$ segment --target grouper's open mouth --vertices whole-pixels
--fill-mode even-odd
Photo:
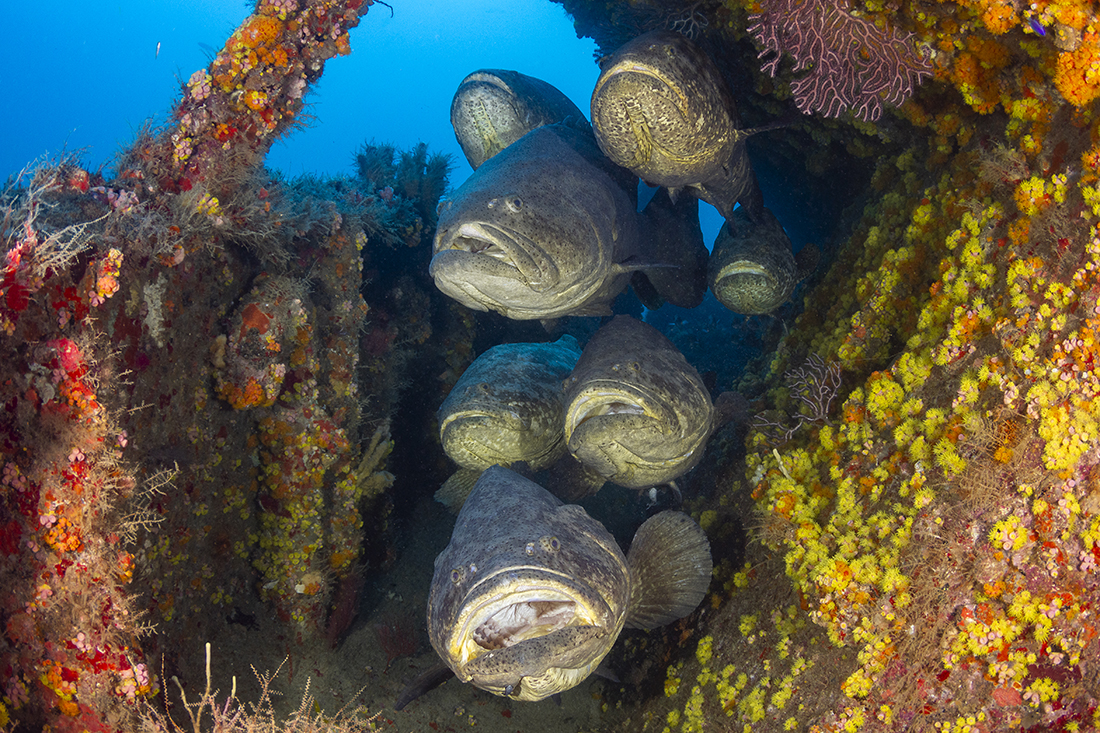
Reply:
[[[631,415],[646,416],[661,424],[670,425],[677,425],[679,420],[660,401],[640,390],[626,388],[622,384],[601,385],[597,383],[585,389],[569,403],[565,419],[565,433],[567,441],[579,427],[593,418],[614,415]]]
[[[543,249],[533,240],[519,232],[507,230],[487,222],[472,222],[468,221],[453,229],[440,231],[437,235],[432,266],[432,275],[438,279],[436,261],[444,262],[448,259],[440,257],[450,252],[458,252],[494,260],[496,263],[484,262],[469,267],[484,268],[485,273],[497,276],[508,276],[507,268],[513,268],[512,277],[522,281],[533,290],[541,292],[556,285],[561,277],[556,265]]]
[[[576,626],[605,626],[614,615],[603,599],[591,589],[586,592],[569,576],[539,567],[523,568],[513,567],[482,580],[467,594],[467,602],[451,637],[453,657],[463,666],[488,651],[512,646],[526,640],[542,637],[564,628]]]

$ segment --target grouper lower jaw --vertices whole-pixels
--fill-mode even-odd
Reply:
[[[520,273],[514,266],[491,257],[472,254],[464,250],[446,249],[434,255],[429,266],[429,273],[433,278],[438,289],[445,294],[472,309],[481,311],[500,310],[499,302],[493,293],[509,287],[518,291],[526,288]]]
[[[560,279],[560,274],[556,265],[539,244],[524,235],[488,222],[467,221],[453,231],[441,230],[437,236],[435,248],[438,254],[449,249],[487,257],[491,257],[516,269],[527,286],[537,292],[542,292],[556,285]]]
[[[610,650],[620,630],[594,626],[580,625],[556,630],[543,636],[528,639],[511,646],[490,651],[476,658],[459,673],[460,678],[492,693],[526,701],[538,701],[573,687],[589,676]]]

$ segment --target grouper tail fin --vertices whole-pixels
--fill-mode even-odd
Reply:
[[[664,511],[650,518],[636,532],[628,554],[628,562],[632,578],[630,604],[625,623],[626,627],[648,629],[670,623],[689,614],[699,605],[706,593],[711,578],[712,562],[708,540],[703,530],[685,513],[674,511]]]

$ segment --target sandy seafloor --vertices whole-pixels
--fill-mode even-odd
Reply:
[[[309,683],[309,692],[326,714],[362,706],[373,716],[375,730],[410,731],[597,731],[609,729],[615,716],[613,701],[605,713],[605,686],[623,686],[594,675],[562,694],[560,704],[551,699],[534,703],[504,699],[453,679],[413,701],[403,711],[393,711],[393,703],[407,683],[438,662],[427,636],[425,613],[434,560],[449,540],[455,518],[426,491],[397,521],[396,558],[388,571],[368,575],[362,594],[359,616],[334,650],[322,643],[300,648],[272,623],[268,629],[262,618],[253,627],[229,623],[212,642],[212,678],[220,700],[231,687],[230,675],[237,676],[237,698],[250,704],[259,696],[248,662],[259,672],[276,670],[283,663],[273,687],[278,692],[273,702],[280,718],[295,711]],[[644,520],[645,504],[631,491],[609,485],[586,503],[591,514],[626,529],[630,522]],[[379,643],[379,626],[402,624],[415,638],[416,653],[391,660],[387,668],[387,656]],[[202,675],[203,651],[199,647],[189,660],[180,660],[187,669],[189,699]],[[169,697],[176,698],[175,685],[168,684]]]

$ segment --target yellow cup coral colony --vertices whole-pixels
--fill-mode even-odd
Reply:
[[[1100,724],[1100,702],[1092,675],[1100,629],[1094,617],[1100,555],[1100,341],[1100,116],[1093,102],[1100,93],[1099,19],[1093,3],[976,1],[956,3],[860,3],[867,15],[916,32],[935,62],[937,79],[895,113],[927,134],[876,165],[874,197],[771,364],[774,403],[797,413],[783,377],[810,355],[842,368],[843,388],[827,424],[790,417],[794,431],[751,429],[744,485],[760,518],[754,536],[779,557],[797,599],[788,611],[813,626],[793,630],[777,608],[773,618],[740,615],[741,642],[701,639],[699,659],[667,668],[671,709],[664,730],[703,731],[716,716],[741,730],[890,730],[902,728],[969,731],[1052,726],[1081,731]],[[734,615],[714,622],[717,628],[736,629],[738,608],[757,607],[770,559],[758,548],[711,605]],[[826,703],[800,684],[796,670],[831,659],[840,678],[841,701]],[[721,503],[738,504],[736,481]]]
[[[777,442],[775,430],[750,431],[746,482],[762,521],[756,536],[781,556],[802,608],[835,647],[852,650],[840,688],[843,702],[824,711],[800,690],[782,695],[796,666],[821,657],[811,649],[787,659],[791,630],[765,626],[767,671],[743,661],[746,645],[700,663],[699,682],[665,730],[703,730],[707,715],[733,716],[749,728],[847,730],[904,727],[966,731],[1052,725],[1080,731],[1098,724],[1097,689],[1088,681],[1100,630],[1094,618],[1100,539],[1100,378],[1094,370],[1100,357],[1100,116],[1092,103],[1100,92],[1099,20],[1093,3],[979,1],[902,7],[889,21],[913,28],[932,52],[938,79],[958,92],[953,98],[935,84],[898,112],[930,135],[879,164],[873,183],[879,194],[825,276],[771,367],[777,398],[787,399],[782,375],[812,353],[843,368],[844,392],[827,425],[803,421],[787,442]],[[751,595],[759,576],[750,576],[745,589],[727,582],[726,591]],[[670,681],[689,673],[669,668]],[[734,684],[745,670],[753,681]],[[872,16],[884,7],[866,3]],[[665,689],[683,695],[684,684]]]

